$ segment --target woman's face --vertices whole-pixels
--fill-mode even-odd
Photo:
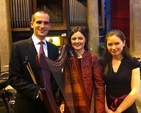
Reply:
[[[112,56],[119,57],[117,56],[122,56],[123,47],[125,46],[125,41],[123,42],[118,36],[112,35],[114,36],[107,37],[107,48],[109,52],[110,52]]]
[[[74,50],[79,51],[84,50],[84,46],[86,41],[86,39],[82,33],[78,31],[79,32],[74,33],[71,37],[71,44]]]

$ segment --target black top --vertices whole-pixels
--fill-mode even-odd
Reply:
[[[139,62],[136,58],[130,59],[123,58],[119,67],[118,71],[116,72],[114,72],[112,66],[111,68],[111,72],[110,70],[106,77],[105,75],[104,78],[106,87],[106,91],[107,103],[109,108],[112,109],[110,106],[114,103],[116,97],[119,97],[120,98],[118,102],[117,101],[118,106],[123,99],[121,98],[125,98],[125,97],[129,92],[130,94],[131,88],[131,76],[132,70],[138,67],[140,67],[140,63]],[[122,113],[137,113],[137,110],[135,104],[132,105],[132,106]],[[116,110],[116,107],[115,108]]]

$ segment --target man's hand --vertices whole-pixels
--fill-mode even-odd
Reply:
[[[63,113],[64,113],[65,108],[65,104],[63,102],[60,106],[60,112]]]
[[[39,91],[39,100],[40,98],[43,102],[43,97],[41,91]]]

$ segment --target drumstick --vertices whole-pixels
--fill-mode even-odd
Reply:
[[[29,72],[34,83],[35,84],[37,84],[35,77],[32,70],[30,65],[28,61],[28,64],[26,66]]]
[[[28,70],[32,79],[35,85],[36,84],[37,84],[35,77],[30,64],[28,61],[28,56],[26,56],[25,59],[24,63],[25,63]]]

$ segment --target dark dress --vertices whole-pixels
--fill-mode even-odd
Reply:
[[[112,107],[116,109],[118,106],[123,100],[126,96],[126,95],[130,93],[131,89],[131,76],[132,70],[138,67],[140,67],[140,63],[139,62],[136,58],[130,59],[125,58],[123,59],[122,59],[121,63],[117,72],[116,73],[114,72],[112,66],[111,68],[111,72],[110,70],[106,77],[105,75],[104,77],[106,88],[106,95],[108,108],[112,109]],[[133,103],[128,109],[123,112],[124,113],[137,113],[137,111],[135,103]],[[117,107],[116,108],[116,104],[114,104],[115,100],[120,100],[115,103],[117,103]]]

